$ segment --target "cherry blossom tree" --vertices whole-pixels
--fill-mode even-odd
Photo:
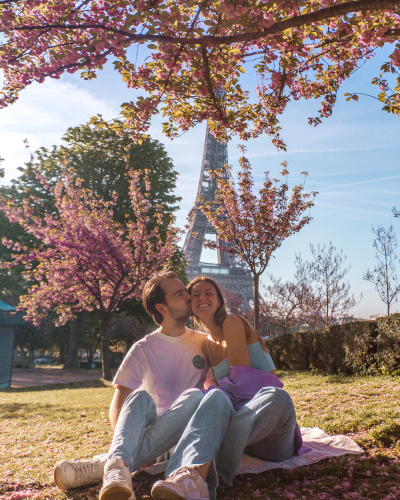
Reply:
[[[259,327],[259,278],[268,266],[271,256],[282,244],[284,240],[301,229],[306,224],[310,222],[311,217],[302,214],[313,205],[312,197],[317,193],[305,193],[303,185],[293,187],[290,199],[288,194],[289,188],[287,182],[280,183],[275,179],[271,180],[267,172],[263,186],[257,197],[253,192],[254,184],[248,160],[243,155],[239,160],[241,167],[237,189],[231,175],[231,167],[227,167],[227,172],[216,171],[218,191],[216,191],[215,202],[206,202],[200,207],[214,227],[218,238],[230,244],[219,247],[220,251],[227,251],[237,256],[240,260],[244,261],[253,274],[254,282],[254,324],[257,331]],[[218,243],[211,241],[205,241],[204,246],[214,249],[218,248]],[[285,178],[289,174],[284,161],[282,174]],[[247,149],[240,147],[243,154]]]
[[[151,202],[140,192],[140,184],[144,181],[149,192],[148,172],[128,171],[130,186],[130,198],[134,216],[123,224],[115,222],[113,208],[118,197],[115,192],[111,201],[105,201],[91,190],[82,188],[79,180],[73,180],[73,175],[66,170],[63,176],[52,190],[46,178],[38,173],[45,188],[53,191],[56,210],[43,212],[42,200],[31,195],[20,206],[10,201],[2,200],[0,206],[10,221],[20,224],[26,232],[36,237],[39,243],[33,250],[3,237],[2,243],[14,251],[12,262],[2,262],[2,267],[10,268],[21,263],[25,266],[24,277],[33,282],[28,294],[20,297],[19,309],[26,310],[25,319],[38,325],[54,310],[58,316],[56,325],[63,325],[82,311],[98,310],[102,319],[103,374],[105,379],[112,380],[109,355],[109,328],[114,313],[129,301],[140,299],[143,286],[152,275],[167,265],[175,251],[179,230],[172,226],[167,234],[161,239],[158,228],[163,222],[162,205],[158,206],[154,217],[157,222],[155,228],[149,229]]]
[[[387,112],[400,114],[400,0],[286,0],[279,2],[268,0],[115,0],[0,0],[0,67],[4,73],[5,83],[0,103],[4,107],[18,99],[18,93],[33,82],[43,82],[47,77],[59,79],[64,72],[73,73],[80,71],[83,79],[94,79],[109,60],[130,89],[141,89],[145,93],[135,101],[121,104],[125,125],[115,124],[115,128],[126,127],[139,142],[146,136],[151,117],[159,111],[165,116],[164,131],[168,137],[174,137],[203,121],[208,121],[215,137],[224,138],[236,133],[243,141],[268,132],[276,146],[285,148],[279,133],[279,117],[290,101],[301,99],[321,99],[319,113],[308,119],[314,126],[332,113],[340,85],[384,45],[393,45],[391,53],[372,83],[379,88],[376,97]],[[249,89],[242,86],[241,75],[246,72],[244,65],[256,73],[254,87]],[[346,98],[357,100],[358,94],[351,94]],[[92,122],[104,123],[101,115]],[[130,50],[133,45],[142,46],[141,50]]]

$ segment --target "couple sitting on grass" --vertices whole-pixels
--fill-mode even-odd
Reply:
[[[197,277],[186,288],[172,271],[151,278],[143,290],[143,305],[160,327],[133,345],[120,367],[113,382],[116,389],[110,408],[110,420],[114,435],[109,454],[101,458],[58,462],[55,468],[55,482],[63,490],[103,482],[99,500],[135,500],[130,474],[155,462],[157,458],[174,447],[166,472],[165,479],[154,484],[151,492],[153,499],[184,500],[194,499],[198,500],[215,499],[219,475],[230,486],[243,453],[268,461],[282,461],[299,452],[302,443],[300,431],[297,425],[293,402],[275,374],[274,365],[259,335],[244,318],[227,313],[223,296],[217,284],[209,277]],[[192,315],[207,334],[186,329],[185,322]],[[206,380],[210,366],[212,375]]]

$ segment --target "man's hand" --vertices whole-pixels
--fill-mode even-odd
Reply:
[[[110,407],[109,416],[111,427],[114,432],[117,422],[122,406],[129,394],[133,392],[132,389],[128,388],[124,386],[118,385],[116,388]]]

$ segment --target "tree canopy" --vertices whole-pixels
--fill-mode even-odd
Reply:
[[[67,161],[72,170],[72,174],[75,179],[81,179],[82,186],[93,191],[105,201],[111,201],[114,191],[119,194],[114,207],[114,220],[122,224],[129,218],[134,216],[129,196],[129,183],[126,175],[127,167],[134,170],[151,170],[148,174],[152,188],[150,193],[146,192],[145,184],[141,185],[141,192],[147,196],[152,207],[150,213],[155,213],[158,203],[163,205],[165,214],[170,215],[177,211],[180,198],[174,195],[174,190],[176,185],[177,173],[162,144],[156,140],[148,139],[140,145],[134,144],[126,134],[120,136],[110,128],[97,130],[87,124],[69,128],[63,137],[63,145],[53,147],[49,150],[43,147],[35,152],[35,165],[31,161],[20,168],[21,176],[11,182],[11,186],[0,187],[0,198],[11,199],[21,206],[23,199],[32,195],[41,199],[46,209],[53,210],[55,201],[52,193],[44,187],[38,179],[35,171],[41,174],[52,188],[63,175],[63,165]],[[0,298],[6,301],[15,301],[27,291],[27,284],[22,274],[22,267],[18,266],[10,269],[0,269]],[[33,247],[36,241],[33,235],[27,234],[20,225],[10,223],[2,211],[0,211],[0,234],[24,246]],[[173,260],[175,270],[185,279],[185,261],[181,251],[178,247]],[[11,250],[0,244],[0,261],[7,262],[11,260]],[[160,227],[160,233],[165,234],[168,229],[167,216]],[[138,310],[134,313],[147,319],[146,314]],[[128,308],[136,307],[132,302]]]
[[[318,193],[314,192],[308,193],[304,192],[304,184],[295,186],[290,195],[287,180],[288,172],[286,162],[282,163],[283,168],[281,175],[285,177],[286,181],[280,184],[277,179],[270,179],[269,172],[265,172],[265,179],[259,193],[254,194],[254,182],[249,161],[243,155],[239,160],[241,170],[238,174],[239,179],[236,187],[230,166],[222,170],[216,170],[213,175],[216,180],[218,189],[215,194],[215,201],[206,201],[199,199],[199,204],[204,203],[200,208],[214,227],[217,235],[216,241],[205,240],[203,246],[236,255],[252,273],[254,286],[254,329],[259,330],[259,281],[260,277],[267,267],[272,255],[288,237],[298,232],[311,221],[311,217],[304,213],[314,205],[313,198]],[[246,149],[240,145],[239,150],[244,154]],[[222,247],[219,240],[224,242]]]
[[[153,229],[149,227],[151,205],[145,194],[141,193],[140,186],[144,184],[148,193],[152,188],[146,173],[129,169],[127,180],[129,184],[129,196],[135,218],[128,218],[123,225],[114,220],[114,208],[118,194],[114,191],[112,200],[106,201],[93,191],[82,187],[80,179],[75,180],[66,170],[53,189],[47,182],[46,178],[36,173],[45,189],[52,192],[54,199],[54,209],[38,215],[32,207],[42,204],[42,200],[34,195],[24,201],[21,207],[10,200],[5,204],[0,199],[0,207],[12,223],[19,223],[27,233],[34,235],[38,243],[33,249],[3,237],[1,243],[13,250],[12,262],[0,264],[2,268],[12,268],[14,264],[23,264],[26,281],[34,281],[27,294],[20,297],[19,308],[26,310],[26,319],[38,325],[54,310],[57,315],[56,326],[65,324],[80,312],[98,310],[102,317],[103,376],[111,381],[110,361],[108,356],[109,342],[109,327],[112,316],[123,305],[135,299],[140,299],[144,285],[160,268],[169,268],[170,259],[175,253],[180,231],[172,225],[173,221],[163,210],[162,204],[157,205],[157,211],[153,216],[156,220]],[[169,222],[169,230],[163,239],[160,232],[165,214]]]
[[[5,82],[0,106],[5,106],[18,99],[18,93],[33,82],[42,82],[48,77],[59,79],[64,72],[73,73],[80,71],[84,79],[94,78],[109,60],[130,89],[141,89],[145,93],[134,102],[122,104],[125,125],[115,124],[116,129],[128,128],[133,138],[140,141],[145,137],[153,114],[161,111],[166,118],[164,130],[168,137],[173,137],[207,119],[215,136],[224,138],[235,133],[245,140],[268,132],[277,147],[283,147],[278,118],[291,100],[320,98],[321,105],[318,115],[308,120],[315,125],[332,113],[340,85],[381,47],[387,44],[394,44],[391,54],[373,82],[381,90],[377,97],[382,102],[384,111],[400,114],[400,43],[400,0],[248,0],[97,0],[1,0],[0,5],[0,66],[4,72]],[[258,78],[251,89],[243,88],[240,77],[245,72],[244,63],[252,64]],[[135,44],[146,45],[141,51],[129,49]],[[357,99],[357,94],[347,97]]]
[[[11,182],[12,187],[8,195],[22,199],[28,193],[37,196],[46,201],[48,207],[55,205],[52,193],[45,189],[35,174],[35,170],[45,177],[50,186],[54,187],[63,174],[63,166],[67,162],[72,168],[73,177],[81,179],[83,187],[91,189],[105,201],[110,201],[115,191],[119,195],[114,210],[117,221],[123,223],[133,212],[129,197],[129,184],[127,176],[127,169],[140,170],[149,170],[148,175],[152,188],[147,195],[154,211],[158,204],[162,204],[166,214],[172,214],[179,208],[177,204],[182,199],[173,194],[176,185],[177,173],[162,144],[158,140],[148,139],[140,145],[134,144],[126,134],[120,136],[111,128],[97,130],[89,124],[68,128],[62,139],[64,144],[59,146],[54,145],[51,150],[41,147],[35,154],[35,164],[27,163],[24,168],[19,168],[23,175]],[[146,193],[145,184],[141,185],[141,193]]]

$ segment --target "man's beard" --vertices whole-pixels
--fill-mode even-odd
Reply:
[[[176,309],[171,307],[167,305],[167,308],[170,315],[176,322],[180,322],[184,323],[193,313],[189,304],[186,309]]]

